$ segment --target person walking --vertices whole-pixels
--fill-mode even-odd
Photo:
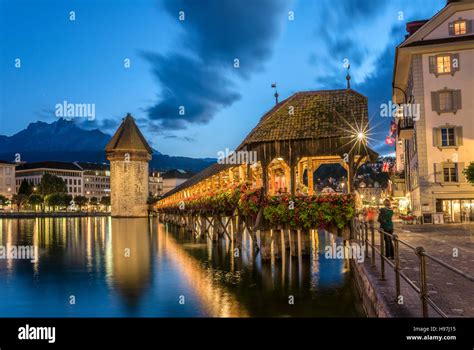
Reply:
[[[391,235],[394,232],[392,217],[393,217],[393,210],[391,207],[391,203],[389,199],[384,199],[384,207],[379,210],[378,222],[380,223],[380,229],[386,233],[390,234],[390,235],[384,234],[385,250],[385,256],[390,259],[394,259],[394,248]]]

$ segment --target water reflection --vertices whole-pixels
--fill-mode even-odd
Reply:
[[[198,240],[184,231],[148,219],[74,218],[39,218],[35,219],[0,219],[0,245],[38,245],[40,256],[35,263],[23,260],[0,260],[0,316],[137,316],[154,317],[211,316],[234,317],[257,316],[362,316],[349,276],[348,262],[343,260],[328,260],[324,258],[324,245],[333,243],[335,238],[328,233],[311,231],[312,258],[292,257],[289,251],[283,251],[282,259],[263,264],[253,250],[250,236],[244,235],[240,254],[235,254],[234,243],[228,240],[216,244],[207,239]],[[70,295],[75,295],[76,304],[69,304]],[[295,304],[288,303],[291,296]]]
[[[113,272],[109,276],[108,281],[124,298],[128,306],[132,306],[137,305],[142,295],[149,287],[152,276],[152,257],[149,227],[147,220],[136,218],[132,219],[118,218],[111,219],[112,233],[110,236],[111,258],[105,260],[108,264],[107,268]]]

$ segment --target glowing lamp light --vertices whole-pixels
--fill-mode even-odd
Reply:
[[[363,141],[361,140],[365,139],[365,134],[363,132],[359,132],[357,135],[358,140]]]

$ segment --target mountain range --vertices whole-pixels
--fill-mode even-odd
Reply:
[[[72,121],[60,119],[51,123],[39,121],[29,124],[27,128],[11,136],[0,135],[0,160],[13,161],[20,156],[20,160],[28,162],[43,161],[65,161],[106,162],[104,147],[112,137],[98,129],[90,130],[81,128]],[[195,158],[172,156],[162,154],[155,149],[150,164],[151,169],[163,171],[174,169],[181,169],[197,172],[217,161],[211,158]]]

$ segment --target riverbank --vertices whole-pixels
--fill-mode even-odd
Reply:
[[[67,217],[101,217],[110,216],[110,212],[0,212],[0,218],[26,218],[49,217],[56,218]]]

